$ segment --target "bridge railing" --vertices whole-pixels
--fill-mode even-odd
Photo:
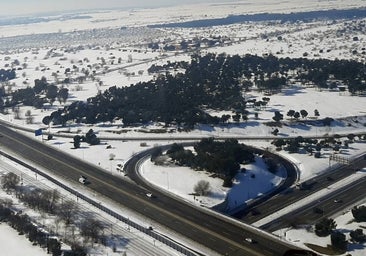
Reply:
[[[7,158],[21,165],[52,182],[58,186],[79,198],[83,200],[106,213],[120,221],[124,222],[129,226],[137,230],[146,234],[160,242],[183,254],[187,256],[197,256],[202,254],[194,251],[179,243],[167,237],[152,230],[129,219],[99,203],[86,196],[75,190],[67,186],[61,182],[47,174],[32,166],[4,152],[0,151],[0,155],[2,155]]]

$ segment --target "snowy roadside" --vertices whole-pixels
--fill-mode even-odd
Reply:
[[[183,137],[270,136],[273,128],[262,124],[272,120],[273,112],[306,109],[310,114],[315,109],[319,110],[322,117],[359,117],[357,121],[349,120],[349,125],[336,125],[328,127],[309,126],[294,122],[279,129],[283,136],[301,136],[345,134],[365,131],[365,121],[364,113],[365,102],[363,97],[355,97],[335,91],[319,91],[314,88],[306,88],[302,86],[294,86],[277,95],[271,95],[271,101],[266,109],[258,110],[251,108],[250,119],[246,122],[231,124],[219,127],[197,126],[195,132],[178,134]],[[30,51],[23,50],[3,53],[0,62],[3,67],[16,59],[25,62],[24,77],[19,75],[14,81],[16,89],[28,87],[31,82],[44,76],[51,82],[64,79],[64,68],[88,59],[93,65],[99,63],[101,58],[109,60],[111,56],[122,59],[122,65],[111,64],[111,69],[123,67],[130,54],[136,66],[127,68],[126,73],[137,73],[141,70],[145,72],[141,75],[127,76],[120,70],[97,76],[102,85],[98,85],[97,81],[88,80],[82,84],[65,84],[70,90],[70,97],[67,104],[77,100],[84,100],[113,85],[124,86],[153,78],[146,71],[150,64],[165,64],[160,58],[160,53],[148,51],[136,52],[134,48],[123,49],[127,52],[118,51],[112,43],[108,48],[103,46],[72,52],[66,52],[67,46],[52,50],[55,57],[48,56],[49,49],[34,49]],[[323,9],[337,7],[344,7],[364,6],[364,1],[358,0],[350,2],[338,0],[330,2],[313,0],[306,2],[298,0],[284,4],[268,3],[268,1],[258,1],[250,6],[246,4],[232,5],[221,4],[211,5],[208,12],[208,4],[198,8],[170,8],[157,10],[152,17],[150,10],[135,10],[127,12],[107,12],[92,14],[94,21],[81,20],[76,23],[62,21],[13,27],[2,27],[0,33],[3,37],[23,34],[73,31],[85,29],[96,29],[104,27],[134,26],[145,25],[154,22],[166,22],[184,19],[207,18],[246,12],[251,13],[260,11],[265,12],[278,10],[291,12],[293,8],[305,10]],[[355,58],[351,51],[354,42],[328,36],[318,43],[318,35],[328,33],[331,29],[338,30],[341,23],[332,25],[327,23],[313,24],[309,27],[296,24],[296,29],[301,26],[299,32],[289,33],[294,27],[286,24],[270,27],[252,24],[230,26],[226,28],[213,28],[206,31],[185,30],[177,31],[177,37],[187,38],[206,33],[245,37],[253,35],[253,38],[229,46],[210,49],[211,52],[234,54],[256,54],[281,52],[280,56],[301,57],[304,51],[314,53],[325,47],[331,46],[333,50],[321,55],[326,58]],[[147,148],[174,142],[174,136],[169,134],[153,134],[154,141],[146,139],[150,135],[140,130],[148,130],[143,127],[133,128],[125,128],[117,124],[106,124],[93,126],[73,124],[69,127],[52,127],[54,139],[43,142],[54,147],[100,167],[113,175],[124,177],[117,167],[136,153]],[[265,193],[284,176],[269,177],[263,173],[261,164],[248,167],[250,173],[255,174],[256,178],[250,178],[250,174],[239,176],[235,181],[236,186],[231,190],[221,187],[222,181],[209,179],[208,175],[181,168],[159,168],[146,161],[141,170],[146,179],[167,191],[196,204],[202,204],[209,207],[222,201],[230,194],[234,195],[229,202],[232,207]],[[6,115],[0,114],[3,120],[34,130],[47,127],[41,122],[43,117],[64,106],[56,103],[41,110],[28,107],[21,107],[21,119],[14,119],[11,111]],[[324,152],[324,158],[318,159],[302,154],[290,154],[278,152],[298,164],[301,182],[329,169],[328,157],[332,152]],[[192,241],[171,233],[143,216],[139,216],[97,195],[91,191],[81,190],[87,195],[137,221],[142,224],[149,226],[191,246]],[[100,138],[120,135],[117,141],[102,140],[102,144],[97,146],[82,145],[81,149],[73,149],[72,138],[61,138],[59,134],[83,134],[92,128]],[[210,180],[212,191],[210,197],[202,197],[197,200],[191,195],[193,185],[202,179]],[[348,157],[366,151],[364,144],[357,142],[342,153]],[[262,40],[259,35],[265,34],[271,30],[283,31],[283,41],[272,38],[267,41]],[[302,236],[288,231],[287,238],[296,243],[303,243]],[[264,148],[271,148],[270,142],[244,141]],[[28,110],[32,112],[33,124],[27,124],[24,115]],[[189,56],[178,56],[165,59],[171,61],[187,60]],[[261,98],[264,94],[252,92],[247,95],[248,98]],[[131,137],[146,138],[143,142],[137,141],[122,141]],[[147,243],[153,244],[150,238],[131,237],[133,241],[147,239]],[[141,34],[128,38],[129,42],[141,39]],[[170,141],[158,141],[159,137],[172,136]],[[80,189],[80,185],[66,180],[73,188]],[[259,113],[259,120],[252,117],[253,112]],[[45,179],[37,179],[43,183],[48,184]],[[314,243],[321,239],[311,237]],[[357,34],[363,42],[364,35]],[[183,179],[185,186],[180,186]],[[1,237],[8,237],[7,232]],[[152,62],[143,63],[146,59]],[[344,227],[345,222],[338,226]],[[166,31],[173,37],[173,33]],[[206,254],[213,255],[213,251]],[[157,129],[162,127],[152,126]]]
[[[78,198],[44,178],[36,175],[28,169],[1,156],[0,160],[1,166],[1,173],[13,172],[21,177],[23,185],[48,190],[55,189],[60,192],[62,196],[62,200],[71,200],[78,204],[81,211],[81,216],[84,213],[91,214],[103,222],[106,228],[105,234],[108,238],[107,247],[97,245],[88,255],[98,255],[102,253],[105,255],[120,255],[121,252],[128,252],[128,255],[138,256],[141,255],[154,255],[158,256],[163,255],[174,255],[178,256],[183,254],[176,251],[145,234],[118,220],[86,202]],[[117,204],[104,197],[89,190],[79,184],[64,180],[65,183],[94,200],[129,219],[134,222],[146,227],[150,226],[154,228],[154,232],[160,233],[193,249],[208,255],[215,255],[215,253],[208,249],[163,227],[146,217],[130,211],[128,208]],[[0,198],[7,198],[12,200],[15,208],[29,215],[35,222],[40,224],[50,231],[55,229],[54,217],[43,214],[42,215],[32,210],[27,208],[13,195],[6,194],[3,190],[0,190]],[[63,231],[59,230],[60,235],[69,231]],[[117,247],[116,252],[113,252],[112,247]]]
[[[365,170],[354,173],[350,176],[331,185],[326,188],[321,190],[316,193],[312,194],[309,196],[294,203],[287,207],[280,210],[275,213],[264,218],[252,224],[255,226],[258,227],[267,224],[273,220],[286,214],[307,204],[318,200],[324,196],[337,190],[342,188],[342,187],[362,178],[366,175],[366,170]]]

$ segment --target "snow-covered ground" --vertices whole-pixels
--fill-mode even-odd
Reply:
[[[79,210],[75,219],[75,223],[82,221],[86,216],[91,217],[101,222],[104,227],[103,234],[106,240],[106,247],[100,244],[96,244],[89,248],[88,255],[105,255],[116,256],[122,253],[134,256],[146,255],[163,256],[181,256],[182,254],[121,221],[119,221],[108,214],[95,207],[57,186],[43,177],[36,175],[30,170],[0,155],[0,177],[4,174],[11,172],[21,177],[23,186],[28,189],[37,188],[48,191],[56,189],[61,194],[61,201],[71,201],[76,203]],[[102,205],[123,216],[133,222],[146,227],[152,226],[155,232],[162,233],[173,241],[177,241],[188,248],[192,248],[206,255],[215,255],[215,252],[201,246],[187,238],[182,237],[174,232],[163,227],[148,218],[130,210],[126,207],[118,204],[90,190],[76,181],[64,180],[64,184]],[[33,223],[44,230],[49,233],[55,234],[64,241],[70,238],[71,234],[76,234],[76,241],[88,247],[91,245],[84,241],[78,237],[78,225],[66,225],[62,222],[57,220],[55,215],[40,212],[36,210],[30,209],[13,194],[6,192],[0,188],[0,200],[6,199],[12,201],[11,209],[27,214],[31,218]],[[7,256],[12,256],[25,255],[14,251],[9,250]],[[71,249],[67,244],[63,243],[62,249]],[[27,239],[23,236],[19,236],[23,240]],[[45,172],[41,167],[36,167]],[[72,227],[76,227],[71,233]],[[9,239],[14,238],[10,235]],[[99,152],[95,151],[95,155]]]
[[[255,198],[272,189],[282,181],[286,176],[285,171],[281,168],[275,175],[267,171],[267,167],[261,158],[257,157],[255,163],[244,166],[246,170],[245,173],[239,173],[236,177],[234,183],[234,187],[230,189],[222,187],[223,180],[218,178],[210,177],[210,174],[202,171],[195,171],[187,167],[165,166],[158,166],[149,161],[145,161],[141,168],[140,172],[144,178],[148,180],[154,185],[166,190],[171,193],[176,194],[188,201],[209,207],[216,205],[227,199],[227,211],[246,203],[246,201]],[[211,194],[207,197],[200,197],[194,196],[194,186],[201,180],[209,181],[211,188]],[[176,177],[184,177],[184,183],[182,180]]]
[[[0,246],[3,252],[9,253],[5,255],[14,256],[19,256],[23,255],[34,256],[43,256],[47,255],[46,251],[41,248],[37,246],[33,246],[23,235],[20,235],[13,229],[5,223],[0,223],[0,235],[1,233]]]
[[[292,228],[282,229],[275,232],[275,234],[284,239],[295,244],[300,247],[306,248],[305,244],[313,244],[321,246],[326,248],[330,243],[331,245],[330,236],[324,237],[319,237],[315,235],[314,231],[314,227],[300,227],[298,228]],[[364,223],[358,223],[353,220],[353,218],[350,208],[339,215],[339,216],[334,218],[337,225],[336,230],[346,235],[346,239],[349,240],[350,238],[350,231],[358,229],[365,229]],[[348,252],[342,255],[365,256],[365,244],[361,243],[356,243],[348,242]]]
[[[239,24],[201,29],[161,29],[154,31],[147,29],[144,25],[160,23],[183,21],[247,13],[270,12],[285,12],[366,6],[363,0],[347,1],[281,1],[256,1],[250,4],[246,1],[239,1],[234,3],[214,4],[157,9],[122,11],[110,11],[90,13],[91,19],[67,20],[58,19],[43,23],[0,27],[0,36],[5,40],[14,40],[14,45],[1,45],[1,49],[10,48],[0,53],[0,68],[21,67],[23,71],[17,71],[17,78],[4,86],[11,91],[33,85],[35,80],[45,76],[49,82],[58,82],[68,77],[77,77],[83,74],[90,64],[96,72],[95,80],[87,80],[81,83],[64,84],[69,90],[70,96],[66,104],[76,100],[85,100],[112,86],[128,86],[137,82],[150,80],[154,77],[145,70],[153,64],[161,65],[169,61],[189,60],[189,53],[155,52],[142,46],[142,42],[189,39],[199,36],[221,35],[230,37],[234,43],[220,47],[211,48],[206,51],[233,54],[274,54],[280,57],[302,57],[305,51],[313,58],[344,58],[365,61],[365,56],[360,54],[354,55],[351,50],[365,48],[365,35],[361,32],[354,31],[340,35],[335,32],[347,26],[346,21],[302,23],[296,24]],[[54,139],[43,142],[103,168],[107,172],[126,178],[117,169],[118,165],[123,163],[134,154],[148,148],[173,142],[176,137],[184,138],[190,136],[204,137],[247,136],[270,136],[273,128],[262,124],[272,119],[274,111],[281,111],[285,116],[288,110],[307,110],[311,119],[316,108],[320,113],[320,117],[353,117],[348,120],[348,125],[337,124],[329,127],[316,127],[287,121],[287,125],[279,128],[281,136],[297,136],[333,134],[345,134],[365,131],[366,102],[364,97],[356,97],[336,91],[323,91],[299,85],[295,85],[279,94],[270,96],[270,101],[264,110],[248,109],[251,113],[248,122],[216,127],[197,126],[191,133],[153,134],[160,137],[172,136],[171,140],[154,141],[144,140],[146,146],[137,141],[122,141],[130,137],[138,137],[142,138],[153,135],[138,131],[144,127],[130,128],[127,133],[116,134],[125,129],[117,124],[90,125],[74,125],[65,128],[51,127]],[[258,157],[256,164],[245,167],[249,172],[239,174],[232,189],[222,187],[222,180],[209,177],[205,172],[198,172],[182,167],[167,167],[155,166],[148,160],[141,167],[141,174],[153,184],[188,201],[209,207],[219,203],[226,199],[230,209],[269,191],[285,177],[283,171],[274,175],[264,171],[262,159]],[[32,129],[45,128],[41,119],[63,105],[55,101],[54,106],[48,106],[42,110],[26,107],[20,107],[20,119],[15,119],[11,110],[6,114],[0,114],[0,118],[10,123]],[[323,152],[323,158],[319,159],[303,154],[288,154],[280,151],[280,154],[298,164],[301,182],[329,169],[329,152]],[[91,127],[101,139],[103,144],[96,146],[82,145],[81,149],[73,149],[72,139],[58,136],[59,132],[78,134],[86,133]],[[304,230],[286,230],[286,239],[297,244],[306,242],[317,243],[330,243],[328,238],[323,240]],[[196,197],[192,195],[194,185],[201,179],[209,181],[213,192],[206,197]],[[366,151],[366,143],[355,142],[347,149],[342,149],[344,157],[353,157]],[[66,32],[70,35],[83,35],[75,42],[57,42],[48,38],[47,32],[59,34]],[[14,49],[12,47],[26,43],[11,37],[21,35],[36,35],[32,46]],[[339,229],[355,229],[347,223],[351,218],[348,213],[336,219]],[[263,148],[273,149],[270,140],[240,141]],[[116,29],[122,26],[128,27],[122,40],[113,35]],[[92,40],[83,34],[83,30],[100,35],[104,34],[104,38]],[[12,233],[1,223],[0,233],[8,233],[6,243],[10,246]],[[261,99],[264,95],[257,92],[251,92],[245,97]],[[26,123],[25,112],[30,110],[33,117],[31,125]],[[260,37],[275,31],[278,32],[265,41]],[[351,255],[362,255],[366,252],[359,247]],[[25,247],[28,255],[39,255],[36,247],[34,254]],[[358,36],[359,40],[357,44],[352,40],[352,36]],[[65,68],[72,68],[71,74],[65,74]],[[259,114],[259,120],[254,118],[254,112]],[[106,140],[113,136],[120,140]],[[131,218],[144,222],[132,214]],[[149,128],[160,128],[157,124]],[[278,35],[282,35],[282,40],[278,40]],[[283,230],[278,234],[283,237]],[[8,256],[20,255],[16,253]]]

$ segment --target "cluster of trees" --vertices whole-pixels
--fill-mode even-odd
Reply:
[[[152,49],[155,50],[174,51],[178,50],[182,50],[184,51],[190,49],[195,49],[199,48],[202,44],[206,45],[210,47],[214,46],[216,44],[222,44],[226,41],[230,40],[231,39],[225,36],[224,37],[220,36],[213,36],[210,38],[202,38],[202,39],[197,37],[192,39],[187,40],[183,39],[183,40],[177,43],[171,44],[170,42],[166,42],[166,41],[160,43],[158,42],[154,42],[148,43],[147,47]]]
[[[299,119],[301,114],[302,119],[303,118],[306,118],[308,116],[308,112],[307,111],[303,109],[299,111],[300,112],[291,109],[291,110],[288,111],[286,115],[292,119],[292,118]],[[318,114],[320,113],[318,112],[317,112]]]
[[[0,82],[3,82],[11,80],[16,78],[16,74],[15,69],[10,69],[4,70],[6,69],[0,69]]]
[[[298,138],[285,139],[281,139],[283,138],[276,139],[271,142],[272,145],[276,146],[276,150],[280,151],[280,150],[284,149],[290,153],[298,153],[301,148],[302,148],[307,152],[311,154],[315,151],[320,151],[324,145],[324,143],[320,142],[316,139],[304,138],[301,136],[296,137]]]
[[[78,206],[74,201],[62,198],[57,190],[44,190],[37,188],[31,188],[19,185],[20,177],[13,173],[8,173],[2,177],[1,182],[3,188],[10,192],[14,192],[17,198],[27,206],[40,212],[51,214],[56,216],[55,224],[56,230],[53,230],[56,236],[58,232],[59,223],[62,222],[68,227],[73,226],[78,228],[82,237],[87,241],[104,243],[105,239],[103,232],[105,225],[92,217],[83,219],[78,219],[80,210]],[[19,214],[8,213],[8,211],[0,208],[0,219],[9,221],[11,223],[14,219],[17,224],[10,224],[15,228],[21,227],[24,234],[27,234],[30,238],[29,232],[33,232],[32,241],[43,246],[42,242],[46,235],[39,233],[38,228],[34,225],[32,223],[29,217],[24,214],[19,215]],[[64,255],[77,256],[87,255],[86,249],[79,243],[78,238],[73,231],[73,235],[69,237],[65,237],[64,240],[70,243],[72,250],[64,253]],[[57,240],[50,245],[55,246],[55,255],[61,255],[60,249],[57,245]],[[35,228],[23,224],[23,220],[27,220]],[[54,252],[54,246],[49,250]],[[3,212],[7,214],[6,216],[2,216]],[[47,237],[52,234],[47,233]]]
[[[178,63],[176,62],[172,62],[168,61],[166,64],[160,65],[154,64],[147,69],[148,73],[151,74],[157,73],[166,72],[170,70],[176,70],[180,68],[182,69],[186,69],[189,65],[188,62],[183,62],[183,61]]]
[[[275,146],[278,151],[283,149],[291,153],[297,153],[302,150],[312,155],[315,152],[320,154],[321,150],[326,148],[329,149],[333,149],[334,152],[338,152],[342,147],[347,148],[349,144],[354,142],[354,140],[358,137],[353,134],[348,134],[343,142],[340,135],[335,134],[335,135],[320,140],[308,138],[303,138],[301,135],[295,138],[285,139],[281,138],[273,140],[271,144]],[[361,135],[357,138],[361,140],[366,140],[366,135]],[[317,157],[317,153],[315,156]]]
[[[317,236],[324,237],[330,235],[331,237],[331,243],[334,248],[344,252],[347,250],[348,243],[345,234],[341,233],[342,232],[336,230],[337,225],[335,221],[331,218],[324,218],[315,224],[315,233]],[[366,222],[366,206],[362,205],[363,206],[355,206],[352,210],[352,214],[356,222]],[[350,232],[351,241],[355,243],[366,243],[366,235],[362,232],[364,230],[359,228],[351,231]]]
[[[36,79],[34,82],[34,87],[29,87],[11,92],[8,95],[3,87],[0,91],[0,109],[7,107],[14,107],[20,104],[28,106],[32,106],[36,108],[42,108],[46,102],[52,105],[57,100],[61,103],[65,103],[69,95],[68,89],[63,87],[59,89],[56,85],[48,83],[45,77],[40,78],[42,79]]]
[[[300,117],[304,119],[305,118],[308,116],[308,112],[304,109],[300,110],[301,111],[296,111],[292,109],[291,109],[285,114],[292,120],[294,117],[297,121]],[[274,114],[275,115],[271,118],[276,122],[279,122],[284,119],[283,114],[282,115],[279,111],[275,111]],[[323,125],[327,125],[329,126],[331,121],[333,121],[333,119],[331,119],[328,117],[327,117],[322,120],[319,120],[323,122]],[[314,116],[319,118],[320,114],[319,112],[316,108],[314,111]]]
[[[363,71],[366,65],[354,61],[340,60],[310,60],[301,58],[295,59],[286,58],[280,59],[273,56],[262,57],[251,55],[244,56],[209,53],[205,55],[192,55],[190,64],[186,62],[170,63],[168,67],[180,68],[186,71],[173,76],[169,72],[157,75],[155,79],[122,88],[112,87],[94,97],[90,98],[85,102],[77,101],[52,114],[52,122],[64,124],[69,121],[88,123],[111,122],[120,119],[125,126],[150,122],[152,121],[163,122],[167,124],[181,124],[191,127],[197,123],[217,124],[224,121],[221,117],[210,116],[205,109],[224,110],[246,115],[245,109],[248,102],[243,96],[243,92],[254,85],[265,91],[277,91],[288,84],[289,79],[298,79],[305,83],[311,82],[322,87],[327,86],[327,81],[330,77],[340,80],[351,87],[356,81],[363,85],[362,91],[366,91],[366,86],[361,82],[366,80],[366,75]],[[150,72],[159,71],[159,67],[151,67]],[[327,75],[319,76],[318,73]]]
[[[13,211],[8,207],[2,204],[4,202],[0,202],[0,219],[9,223],[9,225],[17,231],[18,231],[20,235],[24,235],[28,237],[29,241],[33,243],[34,245],[38,245],[44,248],[47,248],[47,253],[51,253],[54,256],[62,256],[61,243],[57,239],[49,237],[49,234],[42,230],[32,223],[31,218],[26,214],[20,214]]]
[[[221,118],[211,116],[204,111],[204,108],[229,110],[245,108],[244,100],[240,93],[240,85],[228,70],[233,66],[225,67],[225,56],[219,57],[213,56],[205,57],[201,57],[197,56],[187,68],[185,74],[180,73],[175,76],[168,74],[159,74],[155,80],[138,83],[133,86],[120,88],[112,87],[100,94],[92,98],[89,98],[87,102],[76,102],[53,114],[53,121],[65,123],[69,120],[87,123],[112,122],[117,119],[122,120],[124,125],[129,125],[145,123],[152,121],[164,122],[167,124],[177,123],[192,126],[197,123],[219,123]],[[222,73],[221,77],[216,75]]]
[[[81,142],[85,142],[89,144],[90,145],[96,145],[100,144],[100,140],[96,135],[93,130],[94,129],[90,129],[85,135],[86,136],[75,135],[73,138],[73,144],[75,149],[80,148]]]
[[[224,180],[223,186],[230,187],[232,186],[232,180],[240,170],[240,164],[250,163],[255,161],[254,151],[243,144],[239,144],[237,140],[233,139],[229,139],[224,141],[216,141],[212,138],[207,139],[203,139],[194,146],[195,154],[190,150],[185,148],[179,144],[173,144],[166,154],[170,156],[175,163],[182,166],[187,166],[197,170],[204,170],[213,173]]]
[[[331,243],[334,249],[344,252],[347,250],[348,243],[344,234],[339,231],[335,230],[337,225],[335,221],[331,218],[324,218],[319,221],[319,222],[315,224],[315,233],[317,236],[324,237],[330,235],[331,241]]]
[[[62,207],[66,205],[59,205],[60,195],[57,190],[42,190],[37,188],[30,190],[26,188],[22,187],[18,187],[15,191],[16,191],[16,195],[19,200],[29,207],[38,211],[45,212],[53,214],[57,214],[58,212],[63,210]],[[60,213],[61,216],[64,213]]]
[[[315,233],[317,236],[324,237],[329,235],[333,232],[337,225],[333,218],[324,218],[319,221],[319,222],[315,224]]]

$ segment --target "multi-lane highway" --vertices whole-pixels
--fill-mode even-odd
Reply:
[[[330,217],[343,210],[360,202],[365,200],[366,188],[366,175],[360,175],[359,179],[356,180],[337,189],[329,189],[329,192],[317,199],[309,202],[298,208],[288,213],[281,216],[274,221],[271,221],[261,226],[261,228],[269,231],[273,231],[293,225],[312,224],[318,222],[321,218]]]
[[[102,214],[97,214],[92,217],[101,221],[108,229],[105,230],[105,235],[107,235],[109,231],[112,237],[120,237],[122,241],[126,244],[126,250],[133,255],[165,256],[172,256],[172,249],[165,250],[163,246],[155,246],[150,240],[146,239],[141,239],[141,234],[133,232],[124,225],[116,225],[117,223],[112,219]],[[22,177],[22,181],[26,186],[30,186],[49,191],[55,189],[54,185],[49,183],[47,185],[42,178],[35,178],[35,175],[28,173],[24,173],[24,170],[19,170],[18,166],[11,164],[7,161],[4,161],[3,157],[0,157],[0,171],[12,172],[20,177]],[[86,201],[78,200],[78,209],[80,209],[78,215],[82,218],[90,217],[91,209],[90,205]],[[68,195],[61,194],[61,200],[69,200],[72,198]],[[95,209],[91,211],[98,213],[99,211]]]
[[[332,185],[341,180],[353,174],[357,171],[366,166],[366,160],[364,155],[360,155],[349,163],[350,164],[340,166],[326,173],[317,176],[307,181],[304,189],[291,188],[252,208],[241,212],[235,216],[239,218],[248,223],[253,223],[296,202]],[[337,191],[329,190],[329,194],[315,202],[312,202],[303,207],[302,211],[308,211],[307,215],[299,214],[298,219],[293,211],[290,219],[288,215],[276,219],[277,227],[283,227],[293,225],[295,220],[299,224],[314,223],[320,217],[330,216],[348,206],[360,201],[364,198],[363,193],[359,193],[356,186],[352,183]],[[322,209],[323,213],[319,215],[314,213],[314,209],[315,207]],[[366,185],[366,179],[362,179],[355,182]],[[334,204],[334,200],[337,200],[338,198],[343,199],[341,203]],[[275,230],[274,226],[269,230]],[[312,217],[310,218],[304,218],[305,216]],[[282,225],[278,225],[281,221]]]
[[[280,240],[273,236],[249,227],[245,227],[240,223],[232,221],[227,218],[222,218],[215,214],[211,214],[181,202],[177,201],[157,192],[158,197],[153,199],[146,197],[146,190],[143,188],[107,173],[95,166],[84,162],[69,155],[47,146],[24,135],[2,125],[0,125],[0,143],[1,147],[6,148],[27,160],[50,171],[64,179],[72,180],[77,182],[79,175],[87,176],[90,181],[89,188],[112,199],[113,200],[130,208],[135,211],[146,216],[179,233],[213,250],[222,255],[282,255],[289,250],[297,248]],[[249,243],[247,238],[251,238],[256,243]]]

